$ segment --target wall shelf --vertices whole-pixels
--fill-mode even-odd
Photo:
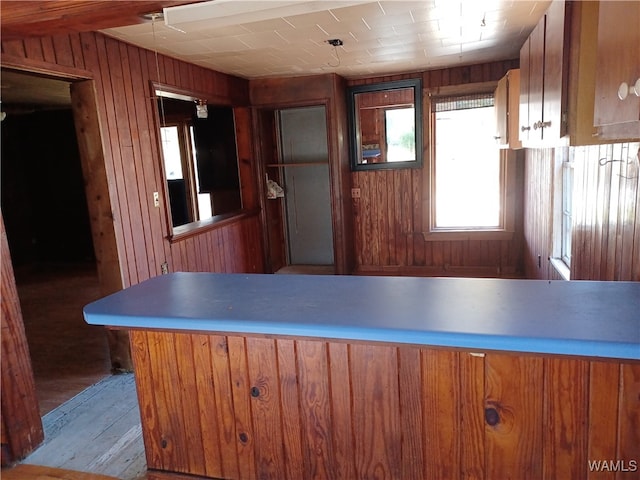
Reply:
[[[267,167],[279,168],[290,167],[317,166],[315,165],[328,165],[328,162],[302,162],[298,163],[277,163],[267,164]]]

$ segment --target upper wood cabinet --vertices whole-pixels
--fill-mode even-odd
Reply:
[[[523,146],[519,139],[519,110],[520,88],[520,69],[512,69],[499,81],[494,93],[495,101],[496,123],[496,131],[495,138],[497,143],[500,148],[520,149]]]
[[[599,128],[599,136],[604,139],[638,139],[640,135],[640,2],[616,1],[600,1],[599,5],[597,47],[597,63],[595,85],[594,125]]]
[[[525,146],[546,145],[557,143],[567,132],[567,123],[566,114],[568,102],[568,86],[569,70],[568,66],[570,29],[570,3],[560,0],[556,0],[549,7],[523,46],[520,53],[521,80],[520,89],[520,139]]]

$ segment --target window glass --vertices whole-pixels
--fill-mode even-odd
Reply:
[[[385,112],[385,117],[387,148],[387,162],[410,161],[416,161],[415,142],[415,111],[412,106],[411,108],[403,108],[387,109]]]
[[[570,268],[571,263],[571,247],[572,225],[572,201],[573,179],[573,166],[571,162],[564,161],[562,171],[562,215],[561,238],[561,257],[564,263]]]
[[[160,130],[164,171],[171,215],[171,223],[174,228],[240,210],[242,208],[233,109],[229,107],[209,105],[207,116],[196,116],[195,101],[161,96],[158,100],[161,126]]]
[[[434,178],[435,220],[434,225],[436,229],[497,229],[502,227],[501,205],[503,197],[501,177],[502,164],[500,154],[493,137],[495,115],[492,95],[479,102],[472,103],[466,97],[458,97],[454,100],[444,100],[435,108],[434,117],[435,147]]]

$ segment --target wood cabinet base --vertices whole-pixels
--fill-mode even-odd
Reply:
[[[640,362],[494,352],[474,352],[395,344],[332,341],[286,337],[262,337],[141,331],[131,332],[148,466],[152,480],[168,478],[155,471],[178,472],[209,478],[298,480],[308,478],[343,479],[374,478],[386,479],[501,478],[588,478],[590,460],[637,461],[640,457],[640,419],[637,401],[640,395]]]

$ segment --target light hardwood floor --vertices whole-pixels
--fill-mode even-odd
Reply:
[[[146,466],[141,430],[140,418],[133,374],[110,376],[90,387],[43,417],[46,441],[21,463],[46,466],[107,475],[124,480],[131,480],[145,478]]]

